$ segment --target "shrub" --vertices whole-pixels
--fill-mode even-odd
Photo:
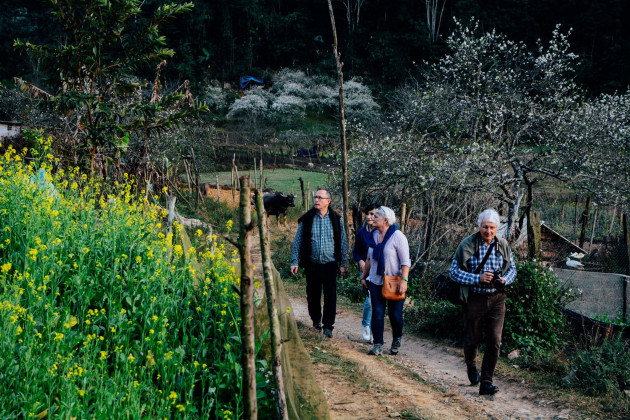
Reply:
[[[503,351],[508,352],[515,349],[519,349],[524,353],[559,349],[563,347],[567,336],[567,327],[563,309],[568,302],[575,297],[567,289],[563,288],[551,271],[545,268],[537,260],[523,263],[517,263],[517,277],[514,283],[508,288],[507,309],[503,334]]]
[[[596,346],[578,351],[571,363],[574,373],[571,378],[570,383],[581,389],[588,395],[617,394],[630,388],[630,354],[627,343],[618,336],[607,340],[600,346]]]

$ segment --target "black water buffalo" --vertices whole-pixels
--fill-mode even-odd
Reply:
[[[286,212],[289,207],[295,207],[293,194],[286,195],[279,192],[273,193],[263,193],[263,202],[265,210],[268,215],[276,215],[277,222],[279,225],[279,216],[282,214],[284,217],[284,223],[286,227]]]

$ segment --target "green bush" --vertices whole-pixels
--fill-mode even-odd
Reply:
[[[574,373],[571,378],[570,383],[581,389],[588,395],[617,394],[630,388],[630,354],[627,343],[618,336],[607,340],[600,346],[596,346],[578,351],[571,363]]]
[[[517,277],[514,283],[508,287],[507,298],[507,309],[503,334],[503,351],[508,352],[518,348],[525,354],[564,348],[567,336],[567,327],[563,309],[568,302],[575,297],[560,284],[551,271],[545,268],[537,260],[523,263],[517,263]]]

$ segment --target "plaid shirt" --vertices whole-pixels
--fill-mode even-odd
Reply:
[[[453,260],[450,270],[450,277],[455,281],[463,285],[470,286],[470,291],[483,294],[490,294],[497,290],[489,285],[481,285],[479,281],[480,274],[472,274],[479,265],[487,252],[490,245],[481,244],[478,254],[473,254],[468,261],[468,265],[470,272],[465,271],[460,268],[456,260]],[[492,272],[500,270],[503,264],[503,258],[497,250],[497,245],[492,250],[492,251],[481,272]],[[513,257],[511,254],[510,260],[510,264],[507,272],[502,276],[505,281],[506,286],[510,284],[515,280],[516,274],[516,269]],[[495,237],[494,241],[498,240]]]
[[[331,220],[328,211],[325,216],[321,218],[317,213],[313,219],[311,242],[312,247],[310,259],[312,263],[323,264],[335,261],[334,252],[334,234]],[[298,261],[303,235],[303,224],[299,222],[292,248],[292,266],[298,265]],[[340,219],[341,231],[341,266],[346,268],[347,264],[348,241],[343,224],[343,218]]]

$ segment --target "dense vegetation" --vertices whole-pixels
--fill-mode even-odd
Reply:
[[[403,0],[393,2],[382,0],[345,0],[333,2],[347,76],[364,77],[372,84],[395,87],[408,77],[414,64],[439,58],[445,51],[444,39],[453,29],[453,16],[467,22],[472,17],[479,19],[484,30],[495,28],[512,39],[522,41],[531,46],[537,39],[548,40],[556,23],[574,30],[570,40],[582,63],[577,79],[595,93],[624,90],[630,82],[628,54],[630,30],[623,22],[630,6],[625,1],[551,0],[538,1],[470,0],[437,1],[436,25],[427,25],[427,2]],[[297,0],[211,1],[195,1],[195,12],[185,16],[169,26],[166,34],[177,54],[166,70],[169,80],[189,79],[197,86],[214,79],[236,85],[240,76],[252,75],[268,79],[270,72],[285,67],[307,68],[311,74],[330,74],[335,68],[331,51],[332,36],[327,6],[324,1]],[[16,38],[51,44],[56,43],[60,33],[49,18],[50,4],[41,0],[7,0],[0,14],[0,48],[3,58],[0,68],[0,81],[32,73],[36,81],[45,70],[27,56],[15,53],[11,47]],[[143,1],[143,20],[148,21],[157,7],[171,2],[166,0]]]
[[[101,418],[124,417],[177,418],[242,418],[242,411],[238,296],[233,287],[238,281],[229,250],[199,230],[195,233],[197,247],[185,248],[180,238],[181,226],[175,224],[173,232],[165,229],[164,212],[159,205],[137,198],[133,181],[107,186],[73,168],[50,173],[54,158],[49,152],[51,139],[35,136],[36,149],[17,152],[9,146],[0,160],[0,332],[0,418],[48,417]],[[263,407],[273,402],[265,375],[269,374],[265,360],[259,360],[259,404]]]

